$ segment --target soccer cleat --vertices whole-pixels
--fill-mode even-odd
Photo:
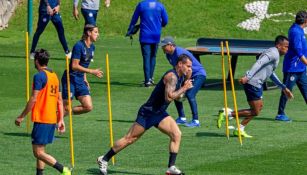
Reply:
[[[291,120],[288,116],[284,115],[277,115],[275,118],[275,120],[280,121],[290,122]]]
[[[62,174],[60,175],[71,175],[71,171],[68,167],[64,167],[63,170]]]
[[[94,59],[92,57],[91,62],[94,62]]]
[[[220,110],[218,115],[217,124],[217,128],[221,128],[222,124],[225,119],[225,116],[223,111],[221,110]]]
[[[242,136],[246,138],[252,138],[253,136],[247,134],[244,130],[240,130],[241,137]],[[239,134],[238,130],[234,130],[233,133],[234,136],[239,136]]]
[[[183,125],[187,123],[186,120],[182,120],[181,116],[180,118],[179,116],[176,120],[177,125]]]
[[[183,175],[185,174],[174,165],[170,167],[169,167],[166,172],[166,175]]]
[[[107,161],[103,160],[103,156],[101,156],[97,158],[97,164],[98,162],[100,172],[104,175],[107,175],[107,171],[108,163]]]
[[[195,127],[200,127],[200,123],[195,121],[196,120],[192,120],[191,122],[185,124],[186,127],[194,128]]]
[[[36,53],[32,52],[30,54],[30,59],[32,59],[33,60],[35,56],[35,54]]]

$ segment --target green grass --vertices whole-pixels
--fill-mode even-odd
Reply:
[[[290,123],[274,122],[277,109],[280,91],[276,89],[264,92],[264,108],[260,116],[254,119],[246,128],[249,134],[254,135],[253,139],[244,139],[241,147],[237,138],[231,136],[229,142],[224,135],[225,128],[218,130],[216,126],[217,111],[223,106],[223,95],[222,87],[203,88],[197,96],[201,123],[202,127],[192,129],[181,127],[183,134],[181,148],[177,160],[177,165],[189,175],[260,175],[300,175],[306,173],[305,159],[307,155],[306,118],[306,106],[297,88],[294,89],[295,99],[287,104],[287,113],[294,121]],[[153,88],[140,88],[139,83],[143,80],[142,65],[139,43],[135,40],[132,46],[127,38],[123,37],[134,7],[138,1],[113,1],[109,10],[102,9],[99,17],[103,34],[96,44],[95,62],[91,64],[91,68],[100,67],[105,71],[105,54],[109,53],[110,58],[112,103],[114,138],[118,139],[125,134],[134,120],[139,106],[145,102]],[[0,86],[1,106],[0,114],[1,118],[0,127],[0,174],[22,175],[30,175],[35,173],[35,159],[32,154],[30,137],[26,134],[25,122],[21,128],[14,127],[14,120],[21,112],[25,104],[25,70],[24,49],[25,7],[21,5],[10,24],[10,29],[0,32],[0,80],[4,83]],[[243,1],[188,1],[181,1],[163,1],[166,5],[170,14],[170,26],[163,32],[176,36],[177,45],[185,47],[194,45],[197,37],[202,36],[217,37],[272,38],[280,31],[285,32],[291,23],[277,25],[269,21],[264,23],[264,28],[259,32],[247,32],[230,25],[230,23],[236,24],[249,15],[245,12],[236,12],[243,7]],[[75,174],[98,174],[96,162],[97,156],[105,153],[109,148],[109,138],[107,104],[106,79],[99,79],[89,76],[94,107],[92,112],[79,116],[73,116],[73,121],[75,152]],[[133,145],[124,150],[116,156],[116,166],[110,166],[109,174],[164,175],[168,159],[168,138],[157,130],[153,128],[144,134],[142,138]],[[52,24],[40,38],[39,46],[48,49],[52,56],[49,67],[53,68],[61,78],[65,65],[64,56]],[[48,152],[55,156],[60,162],[66,165],[70,165],[69,135],[67,127],[67,133],[57,137],[56,141],[47,147]],[[66,32],[70,47],[80,38],[83,21],[76,23],[70,22],[71,16],[69,1],[63,1],[62,14],[65,22]],[[220,78],[220,60],[218,56],[205,56],[200,58],[208,73],[208,83]],[[292,12],[305,5],[302,1],[289,2],[282,0],[271,1],[270,12],[278,12],[281,7],[286,11]],[[159,49],[155,77],[157,81],[170,66]],[[251,65],[254,61],[254,57],[240,57],[235,78],[238,79]],[[248,107],[242,87],[236,84],[238,104],[241,109]],[[178,116],[172,103],[167,111],[173,116]],[[51,168],[46,166],[45,174],[49,175],[57,173]],[[186,115],[190,118],[189,104],[185,102]],[[30,61],[31,78],[36,71]],[[219,19],[211,18],[219,13]],[[194,19],[189,22],[182,22],[187,19]],[[221,8],[225,4],[230,8]],[[200,17],[191,18],[192,14]],[[68,127],[68,117],[65,123]],[[295,3],[301,3],[300,7]],[[278,73],[282,75],[279,68]]]

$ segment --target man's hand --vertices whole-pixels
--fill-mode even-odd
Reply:
[[[47,14],[51,16],[53,16],[54,12],[52,8],[48,5],[47,8]]]
[[[24,117],[20,116],[18,116],[15,121],[15,125],[18,126],[20,126],[22,122],[24,119]]]
[[[58,130],[59,134],[63,134],[65,131],[65,124],[63,120],[60,120],[58,123]]]
[[[73,15],[76,20],[79,20],[79,14],[78,9],[79,8],[75,7],[73,9]]]
[[[239,80],[240,85],[241,84],[246,84],[248,82],[248,78],[245,76],[243,77]]]
[[[102,78],[103,77],[103,73],[100,68],[96,69],[91,70],[91,72],[89,72],[99,78]]]
[[[183,87],[186,91],[187,90],[193,88],[193,84],[191,79],[189,79],[185,81]]]
[[[59,13],[60,9],[60,6],[58,5],[54,8],[53,9],[54,14],[55,14]]]
[[[289,100],[293,99],[294,97],[294,96],[291,91],[287,88],[285,88],[284,90],[283,88],[283,93],[286,95]]]

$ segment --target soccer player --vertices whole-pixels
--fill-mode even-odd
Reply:
[[[87,73],[94,75],[99,78],[102,78],[103,72],[99,69],[88,69],[89,65],[94,55],[95,47],[93,43],[96,41],[99,35],[98,27],[96,26],[87,24],[84,28],[82,39],[75,44],[73,48],[72,55],[70,62],[69,68],[70,82],[70,90],[71,94],[68,96],[67,85],[67,74],[65,69],[62,78],[62,87],[63,91],[62,91],[64,102],[65,116],[68,112],[68,97],[73,98],[74,95],[79,101],[82,104],[72,108],[72,112],[76,115],[85,113],[90,112],[93,108],[92,102],[89,90],[90,87],[86,77]]]
[[[293,95],[289,89],[285,85],[281,83],[274,71],[277,67],[279,62],[279,57],[287,52],[289,44],[288,39],[284,36],[280,35],[275,38],[275,47],[270,48],[266,50],[261,54],[259,58],[249,71],[247,71],[246,75],[239,80],[240,83],[243,84],[248,103],[250,107],[249,109],[242,109],[238,111],[238,117],[245,117],[241,122],[240,126],[241,136],[251,138],[252,136],[247,134],[245,130],[246,125],[256,116],[258,116],[263,107],[262,94],[263,92],[262,85],[269,76],[273,82],[280,88],[287,98],[293,98]],[[222,123],[225,119],[225,114],[221,110],[217,122],[217,127],[220,128]],[[235,116],[235,111],[228,111],[230,117]],[[238,136],[238,128],[232,133],[236,136]]]
[[[156,61],[156,54],[158,49],[158,45],[160,41],[160,39],[162,28],[166,26],[168,22],[168,17],[165,8],[162,3],[157,0],[142,0],[137,6],[132,17],[126,36],[130,36],[132,31],[138,20],[140,17],[140,31],[139,38],[143,59],[144,82],[144,86],[147,87],[154,85],[154,79],[153,81],[154,72]]]
[[[307,77],[306,73],[307,57],[307,44],[303,29],[307,26],[307,11],[299,11],[296,15],[295,23],[291,26],[288,32],[289,42],[289,49],[284,58],[283,67],[284,78],[283,81],[288,89],[292,90],[296,83],[304,99],[307,104]],[[280,97],[279,105],[278,110],[278,114],[275,119],[281,121],[291,121],[291,119],[286,115],[284,111],[286,106],[287,100],[286,96],[282,93]]]
[[[153,126],[157,127],[161,132],[167,134],[170,138],[169,152],[170,152],[167,174],[179,174],[183,173],[175,166],[176,157],[179,150],[180,143],[181,139],[181,133],[179,128],[174,120],[166,111],[167,108],[171,101],[178,98],[189,89],[193,87],[192,83],[190,79],[186,80],[183,84],[183,82],[186,76],[191,74],[192,60],[186,55],[181,55],[174,69],[167,71],[156,86],[146,103],[141,106],[137,115],[136,120],[129,130],[127,134],[123,137],[115,142],[115,144],[105,155],[98,157],[97,161],[99,165],[99,168],[102,174],[106,175],[108,162],[114,155],[118,153],[125,148],[136,141],[143,135],[145,131],[149,129]]]
[[[45,152],[45,148],[47,144],[51,144],[53,140],[54,136],[54,132],[57,124],[58,129],[59,133],[65,133],[65,126],[63,118],[63,107],[61,94],[59,91],[59,81],[56,74],[51,69],[47,67],[49,59],[49,54],[45,49],[40,49],[35,52],[34,61],[35,67],[38,71],[38,73],[34,75],[33,85],[33,89],[31,97],[22,113],[16,118],[15,123],[18,126],[20,126],[26,115],[32,110],[32,120],[34,123],[32,133],[32,145],[33,153],[37,160],[36,168],[37,166],[36,175],[42,175],[46,164],[56,169],[63,175],[71,175],[71,171],[66,167],[61,164],[53,157]]]
[[[165,54],[167,59],[172,66],[175,66],[177,62],[179,57],[181,54],[185,54],[189,56],[192,60],[192,75],[191,79],[193,80],[193,88],[189,89],[185,94],[189,102],[192,113],[192,119],[188,124],[185,116],[182,102],[178,101],[174,101],[178,112],[179,117],[176,119],[176,123],[179,124],[184,124],[188,127],[199,127],[200,123],[198,117],[198,112],[197,108],[196,95],[204,83],[206,79],[206,72],[204,68],[200,63],[190,52],[183,48],[176,46],[174,41],[172,37],[168,36],[168,37],[163,38],[160,44]]]
[[[100,0],[82,0],[81,5],[81,12],[83,16],[85,21],[85,25],[88,24],[96,25],[96,20],[98,13],[100,5]],[[74,0],[73,3],[74,1],[73,11],[73,15],[77,21],[79,19],[79,15],[78,6],[79,0]],[[110,3],[110,0],[105,0],[105,3],[106,7],[109,7]]]
[[[65,36],[64,31],[64,29],[61,16],[59,12],[60,10],[60,0],[40,0],[39,11],[39,16],[37,24],[37,28],[35,33],[33,37],[32,44],[30,52],[30,58],[34,60],[34,52],[38,42],[40,35],[42,34],[50,20],[51,20],[57,31],[58,35],[58,37],[61,43],[63,48],[66,55],[70,58],[71,54],[68,47]]]

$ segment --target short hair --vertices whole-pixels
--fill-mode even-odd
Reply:
[[[182,54],[178,57],[177,64],[180,62],[185,63],[188,61],[186,60],[190,60],[192,63],[192,59],[186,54]]]
[[[295,23],[300,25],[305,23],[305,20],[307,20],[307,12],[303,10],[300,11],[296,14]]]
[[[98,26],[90,24],[86,24],[84,27],[83,34],[81,39],[84,40],[88,37],[88,32],[90,32],[94,30],[94,28],[98,28],[96,27]]]
[[[43,49],[38,49],[33,53],[35,53],[34,58],[34,60],[37,60],[40,66],[47,66],[48,64],[50,55],[47,50]]]
[[[281,44],[282,42],[287,41],[288,41],[288,38],[286,36],[282,35],[278,35],[275,39],[275,45]]]

